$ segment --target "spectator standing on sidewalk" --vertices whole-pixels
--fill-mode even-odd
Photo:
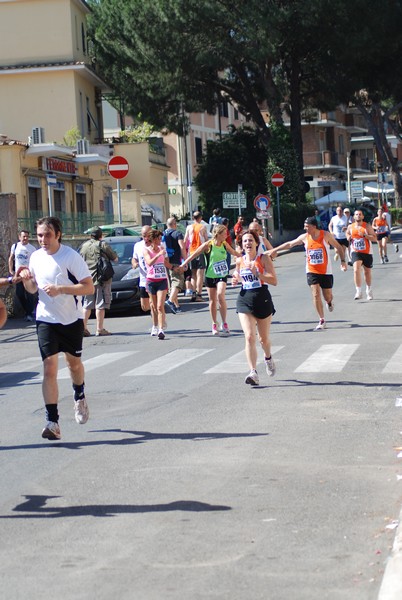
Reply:
[[[82,305],[79,296],[90,295],[94,290],[93,282],[87,265],[77,251],[61,243],[62,233],[61,221],[55,217],[43,217],[37,221],[37,237],[40,248],[31,255],[29,267],[21,266],[15,275],[20,276],[26,289],[31,293],[39,292],[38,303],[36,310],[36,324],[39,347],[43,362],[43,375],[42,390],[46,411],[47,423],[42,432],[42,437],[51,440],[58,440],[61,436],[59,424],[58,403],[59,394],[57,381],[58,367],[58,356],[60,352],[64,353],[74,390],[74,406],[75,420],[79,425],[87,422],[89,415],[84,389],[84,367],[81,359],[83,340],[83,318]]]
[[[19,233],[19,241],[12,245],[8,261],[9,267],[9,272],[12,276],[17,272],[20,267],[29,265],[29,258],[36,249],[33,245],[29,243],[29,231],[22,229]],[[16,295],[25,314],[24,319],[27,321],[33,321],[37,299],[37,295],[33,295],[28,292],[20,280],[16,285]]]
[[[164,233],[163,239],[165,244],[167,254],[171,268],[168,269],[168,276],[170,287],[170,293],[169,297],[165,302],[173,314],[177,314],[182,312],[178,300],[179,291],[184,291],[185,287],[183,271],[178,269],[182,261],[186,259],[186,252],[183,234],[177,228],[177,223],[175,217],[170,217],[167,221],[167,228]]]
[[[91,238],[82,245],[80,249],[80,254],[87,264],[91,274],[94,285],[94,292],[85,296],[83,301],[84,315],[84,337],[89,337],[91,334],[88,328],[88,321],[93,309],[95,309],[96,321],[96,336],[107,336],[112,334],[104,328],[105,309],[110,308],[111,300],[112,296],[111,291],[112,279],[103,282],[99,281],[97,265],[101,253],[107,257],[112,262],[118,262],[118,257],[115,251],[106,243],[102,241],[103,233],[100,227],[93,227],[90,232]]]

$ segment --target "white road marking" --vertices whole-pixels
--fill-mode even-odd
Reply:
[[[35,356],[37,357],[32,357],[20,360],[16,363],[5,365],[0,368],[0,374],[17,373],[33,370],[42,370],[42,362],[40,356]]]
[[[163,375],[213,350],[214,349],[180,349],[167,353],[167,354],[127,372],[123,373],[122,376],[147,376],[145,375],[159,376]]]
[[[237,373],[242,372],[247,369],[247,362],[244,349],[238,353],[212,367],[204,372],[205,374],[228,373]],[[271,346],[271,354],[273,355],[281,350],[285,346]],[[262,357],[258,364],[262,364]]]
[[[402,345],[400,345],[389,361],[387,363],[382,372],[383,373],[402,373]]]
[[[360,345],[358,344],[324,344],[296,369],[295,372],[308,372],[312,373],[333,372],[340,372],[344,367],[350,358]]]
[[[88,372],[104,366],[109,366],[113,362],[115,362],[133,355],[140,351],[127,351],[125,352],[102,353],[102,354],[87,360],[83,362],[85,368],[85,372]],[[66,367],[59,371],[58,379],[69,379],[70,377],[69,369]],[[106,371],[108,377],[113,377],[117,375],[110,374],[110,371]]]

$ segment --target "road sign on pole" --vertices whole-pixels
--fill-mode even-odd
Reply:
[[[284,183],[285,180],[283,175],[280,173],[274,173],[271,178],[271,183],[276,187],[281,187]]]
[[[118,209],[118,213],[119,225],[122,221],[121,200],[120,179],[123,179],[128,173],[129,169],[129,165],[127,159],[121,156],[114,156],[109,160],[107,168],[109,173],[113,178],[117,179],[117,191]]]
[[[361,180],[350,181],[351,202],[352,201],[353,202],[362,200],[363,195],[363,181]]]
[[[269,196],[267,195],[258,194],[255,198],[254,201],[254,207],[255,207],[257,211],[263,212],[267,211],[271,204],[271,200]]]
[[[247,208],[247,195],[246,191],[236,192],[223,192],[222,195],[223,204],[223,208],[232,208],[237,209],[239,206],[238,196],[240,192],[240,204],[241,208]]]
[[[110,176],[118,180],[126,177],[129,171],[129,165],[127,159],[121,156],[114,156],[109,160],[107,168]]]

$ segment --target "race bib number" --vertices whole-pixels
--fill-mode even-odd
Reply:
[[[324,264],[324,257],[322,248],[318,248],[318,249],[311,250],[313,249],[308,250],[308,254],[309,262],[312,265],[317,265]]]
[[[240,273],[242,280],[242,286],[244,290],[254,289],[262,287],[262,285],[260,279],[251,272],[251,270],[247,269],[241,269]]]
[[[222,260],[213,264],[213,270],[214,274],[220,277],[224,277],[228,275],[228,268],[226,260]]]
[[[165,266],[162,264],[157,264],[155,265],[154,266],[154,275],[155,279],[165,279],[167,278],[167,274]]]
[[[387,229],[386,226],[379,226],[377,229],[377,233],[380,234],[385,233]]]
[[[353,248],[356,252],[363,251],[366,249],[365,239],[363,238],[357,238],[353,239]]]

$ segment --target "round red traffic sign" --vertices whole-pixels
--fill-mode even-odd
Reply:
[[[284,183],[284,176],[280,173],[274,173],[271,178],[271,183],[276,187],[281,187]]]
[[[114,156],[109,160],[107,168],[110,175],[111,176],[116,179],[123,179],[128,173],[129,169],[129,165],[127,159],[121,156]]]
[[[254,199],[254,206],[257,210],[262,212],[267,211],[271,204],[271,200],[269,196],[267,195],[258,194]]]

